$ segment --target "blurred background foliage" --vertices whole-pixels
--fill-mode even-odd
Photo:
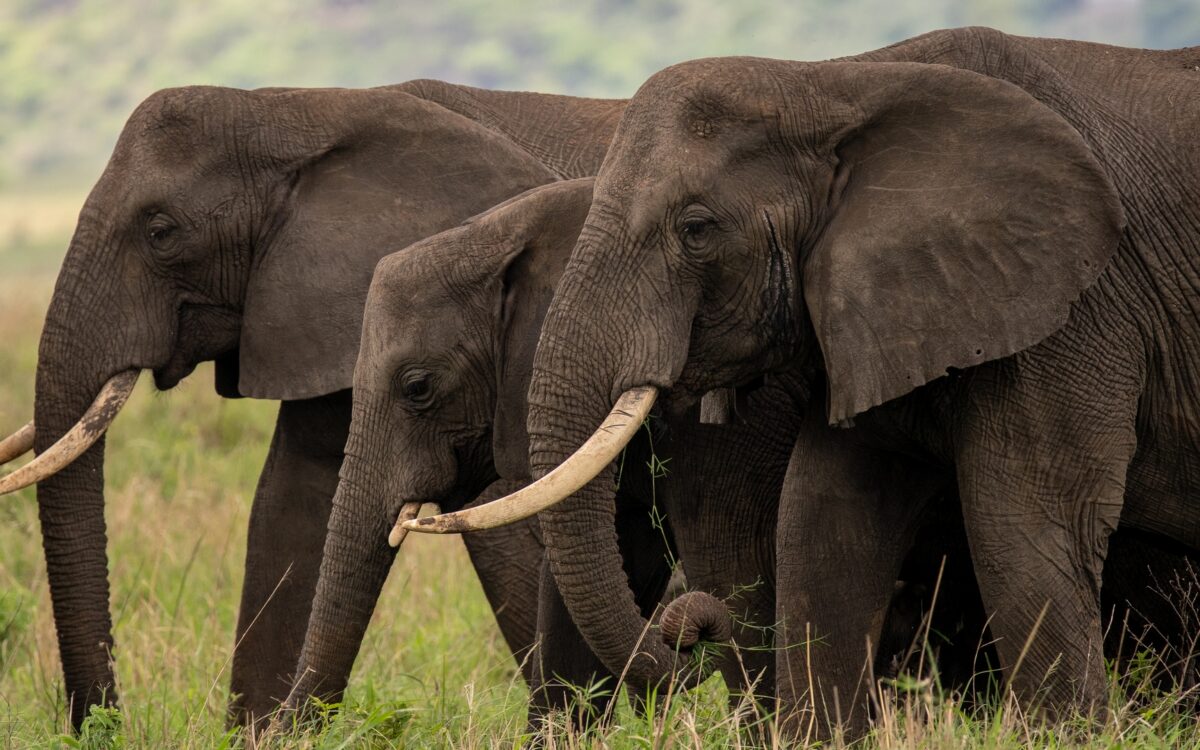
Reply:
[[[233,86],[371,86],[427,76],[487,87],[526,89],[594,96],[629,96],[649,74],[676,61],[704,56],[742,54],[799,59],[819,59],[863,51],[943,26],[986,25],[1015,33],[1076,38],[1134,46],[1166,48],[1200,43],[1200,0],[576,0],[572,2],[476,0],[218,0],[178,3],[171,0],[3,0],[0,4],[0,190],[21,192],[22,186],[91,182],[96,178],[126,117],[143,98],[161,87],[199,83]]]

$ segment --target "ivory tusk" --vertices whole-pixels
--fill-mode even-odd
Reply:
[[[479,506],[451,513],[402,522],[403,528],[424,533],[457,533],[494,528],[530,517],[562,501],[589,482],[615,459],[641,426],[655,401],[657,389],[651,385],[631,389],[622,394],[602,424],[576,452],[556,468],[535,482],[507,496]]]
[[[0,442],[0,466],[24,454],[32,449],[34,441],[35,429],[34,421],[31,421]]]
[[[417,502],[411,502],[403,504],[397,518],[397,520],[388,537],[388,545],[396,549],[400,546],[407,535],[408,531],[402,524],[416,518],[423,503]]]
[[[68,465],[95,443],[106,430],[127,400],[133,389],[139,374],[139,370],[129,370],[112,377],[103,387],[99,394],[80,420],[52,446],[31,461],[0,480],[0,495],[11,493],[35,483],[53,475]]]

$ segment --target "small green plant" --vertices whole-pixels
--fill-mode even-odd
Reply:
[[[60,745],[78,750],[119,750],[126,747],[125,739],[122,730],[122,714],[116,707],[96,706],[91,707],[89,714],[84,720],[78,736],[63,735],[58,738]]]

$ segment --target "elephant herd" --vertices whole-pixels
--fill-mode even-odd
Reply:
[[[80,215],[47,314],[39,349],[34,422],[0,444],[0,462],[36,449],[37,458],[0,480],[0,494],[38,482],[37,496],[65,686],[76,727],[94,704],[115,702],[103,484],[104,433],[144,369],[166,390],[211,359],[220,395],[279,400],[277,424],[254,499],[231,681],[233,721],[247,724],[341,696],[395,553],[408,532],[459,532],[530,690],[530,727],[555,710],[602,714],[612,691],[581,707],[572,685],[619,680],[637,697],[670,680],[687,687],[704,678],[687,649],[700,640],[733,641],[714,660],[732,690],[769,699],[785,732],[866,730],[873,677],[894,672],[926,618],[945,636],[937,666],[959,688],[980,668],[994,668],[1025,705],[1051,718],[1105,712],[1106,660],[1123,652],[1112,623],[1141,623],[1168,659],[1187,660],[1181,608],[1149,583],[1189,574],[1200,537],[1200,48],[1139,50],[970,29],[940,30],[862,55],[817,63],[726,57],[685,62],[655,74],[627,101],[484,90],[426,80],[366,90],[174,88],[152,95],[132,114]],[[690,592],[663,603],[677,559]],[[428,502],[445,515],[417,518]]]

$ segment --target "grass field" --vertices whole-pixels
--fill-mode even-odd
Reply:
[[[226,731],[224,713],[250,501],[273,423],[273,403],[221,400],[211,391],[211,371],[203,367],[172,393],[156,394],[146,377],[110,432],[107,471],[109,550],[122,712],[96,714],[80,739],[69,735],[33,490],[0,499],[0,743],[12,747],[229,747],[246,741]],[[346,705],[321,730],[267,737],[262,744],[274,747],[523,747],[525,691],[458,540],[412,535],[395,565],[355,670]],[[1178,698],[1139,686],[1135,702],[1115,688],[1110,719],[1100,728],[1082,722],[1051,730],[1026,722],[1016,710],[970,713],[925,681],[906,685],[895,702],[887,702],[868,747],[893,748],[1141,747],[1200,748],[1200,732]],[[37,338],[60,254],[79,202],[72,196],[9,202],[0,195],[0,430],[7,435],[31,416]],[[549,730],[547,747],[718,747],[773,744],[771,725],[746,704],[731,712],[723,686],[712,679],[696,692],[675,699],[658,718],[639,718],[624,703],[608,727],[581,738]]]

